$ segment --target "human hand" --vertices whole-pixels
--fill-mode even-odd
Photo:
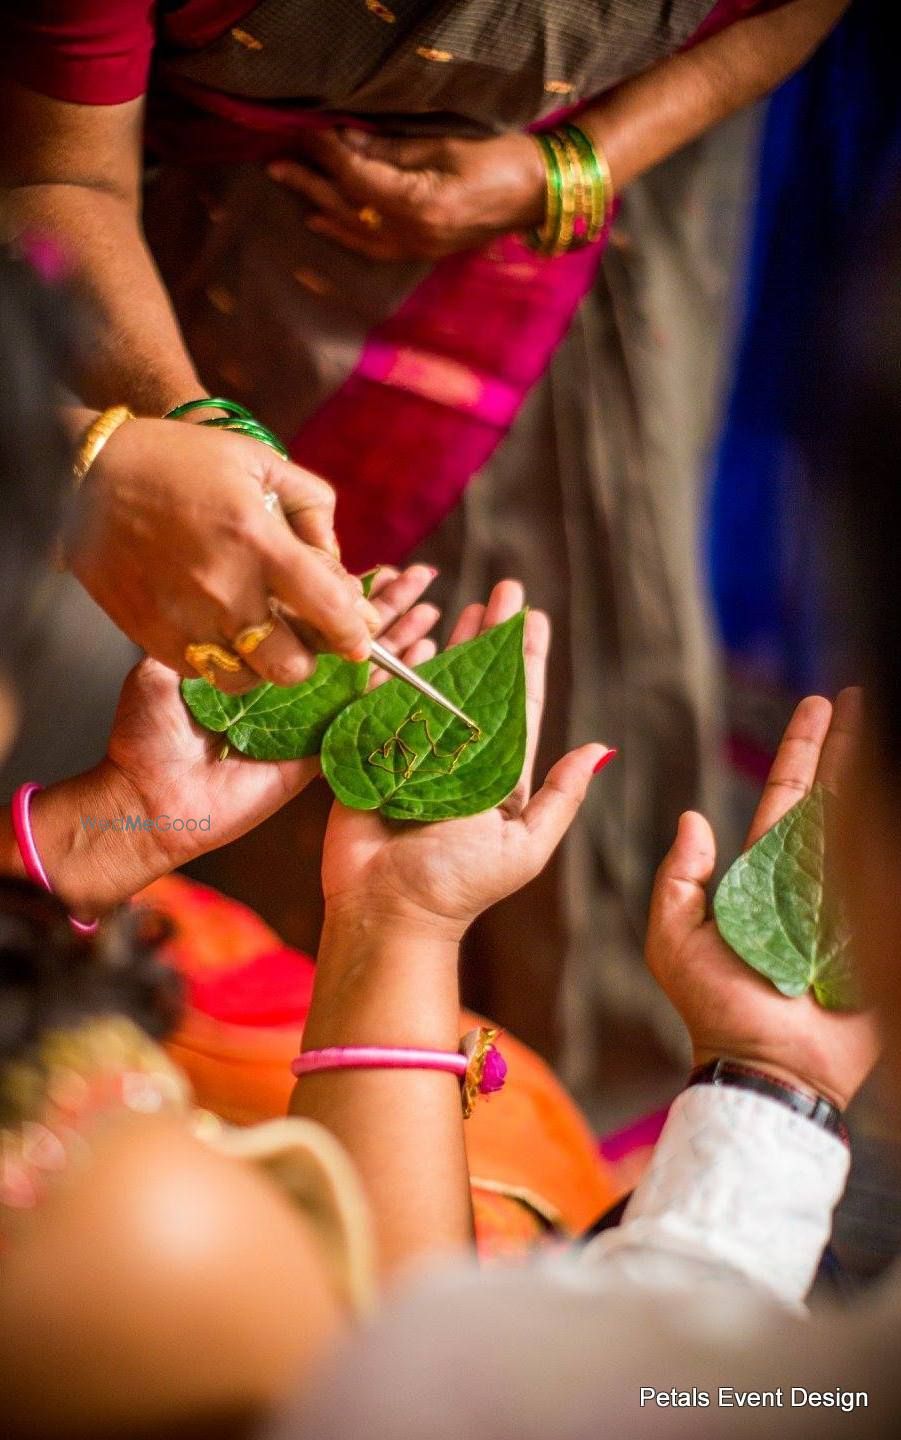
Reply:
[[[38,847],[56,890],[82,914],[92,915],[118,904],[159,876],[248,832],[302,790],[319,772],[318,758],[267,762],[232,755],[220,760],[221,738],[195,725],[180,696],[178,676],[154,660],[146,659],[129,674],[122,691],[105,759],[90,773],[50,788],[34,798],[33,811]],[[420,658],[431,651],[426,637],[439,616],[435,606],[416,603],[435,574],[428,566],[415,565],[400,574],[387,566],[378,572],[372,587],[372,600],[387,647],[407,658],[412,649]],[[145,826],[114,824],[127,816],[152,822]],[[209,829],[199,829],[196,823],[209,817]],[[92,817],[96,824],[84,824],[82,817]]]
[[[822,1008],[810,995],[788,999],[735,955],[707,914],[707,890],[716,862],[715,840],[709,823],[699,814],[687,812],[681,817],[675,842],[659,869],[652,897],[646,951],[648,966],[682,1017],[690,1033],[696,1065],[720,1057],[746,1062],[798,1087],[823,1095],[844,1110],[872,1067],[879,1049],[872,1015],[843,1013]],[[784,735],[745,842],[748,849],[818,782],[833,792],[842,784],[860,733],[860,695],[856,690],[844,690],[833,705],[821,697],[809,697],[798,705]]]
[[[531,796],[531,781],[544,698],[544,674],[549,641],[548,620],[540,611],[528,614],[525,632],[528,737],[523,773],[516,789],[500,807],[477,815],[430,824],[397,826],[373,812],[354,811],[335,802],[327,825],[323,859],[323,891],[329,923],[385,923],[390,927],[409,927],[455,942],[480,912],[517,890],[541,871],[577,813],[594,770],[612,753],[602,744],[587,744],[569,754],[554,766],[541,788]],[[503,581],[493,589],[487,605],[472,604],[463,611],[449,642],[456,645],[504,621],[523,607],[523,589],[517,581]],[[414,651],[414,664],[426,657]]]
[[[281,685],[301,683],[313,671],[316,649],[327,649],[351,659],[364,659],[377,617],[363,597],[359,580],[345,573],[335,557],[334,494],[326,483],[285,460],[255,439],[175,421],[137,419],[120,426],[94,462],[79,493],[68,549],[70,568],[93,597],[129,637],[160,662],[183,675],[196,674],[184,657],[190,643],[213,642],[229,650],[240,630],[269,620],[271,596],[284,608],[272,631],[236,674],[216,669],[216,685],[234,694],[267,679]],[[266,489],[278,494],[289,524],[268,511],[262,500]]]
[[[303,194],[317,209],[307,223],[310,229],[374,260],[434,259],[483,245],[497,235],[529,228],[543,221],[546,191],[545,170],[538,146],[530,136],[517,133],[481,140],[438,138],[404,140],[380,137],[357,131],[321,131],[309,136],[306,149],[313,164],[304,164],[294,158],[274,161],[268,168],[270,177]]]

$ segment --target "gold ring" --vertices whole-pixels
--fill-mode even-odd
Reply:
[[[379,211],[370,205],[366,205],[357,212],[357,218],[365,227],[373,231],[380,229],[383,222],[383,218]]]
[[[214,642],[187,645],[184,654],[187,663],[212,685],[216,684],[215,666],[228,673],[238,673],[242,668],[242,661],[236,654]]]
[[[275,627],[275,620],[270,617],[263,623],[246,627],[240,631],[233,641],[234,646],[241,656],[247,657],[253,654],[257,649],[272,633]]]

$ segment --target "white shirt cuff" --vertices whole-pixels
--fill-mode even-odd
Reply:
[[[845,1187],[850,1161],[848,1149],[839,1139],[772,1099],[734,1088],[701,1085],[688,1088],[674,1102],[646,1174],[633,1193],[620,1226],[604,1232],[586,1247],[584,1260],[593,1263],[622,1250],[662,1252],[728,1268],[774,1293],[785,1305],[798,1306],[808,1292],[831,1229],[832,1213]]]

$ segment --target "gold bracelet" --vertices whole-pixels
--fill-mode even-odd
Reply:
[[[561,177],[561,199],[560,212],[556,232],[546,252],[551,255],[565,253],[572,247],[574,226],[576,216],[580,175],[572,154],[558,132],[551,131],[545,136],[556,157]]]
[[[136,418],[129,408],[123,405],[118,405],[109,408],[100,413],[88,428],[77,449],[73,467],[73,477],[76,490],[81,486],[90,468],[108,441],[119,427],[127,421]]]

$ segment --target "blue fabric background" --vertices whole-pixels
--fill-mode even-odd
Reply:
[[[814,642],[816,624],[815,575],[791,435],[799,379],[803,376],[811,322],[838,260],[853,242],[857,223],[901,164],[901,5],[898,0],[857,0],[812,60],[776,93],[767,107],[758,160],[758,185],[734,378],[716,458],[710,499],[708,564],[715,606],[726,647],[735,658],[754,658],[775,684],[799,692],[823,683],[823,661]]]

